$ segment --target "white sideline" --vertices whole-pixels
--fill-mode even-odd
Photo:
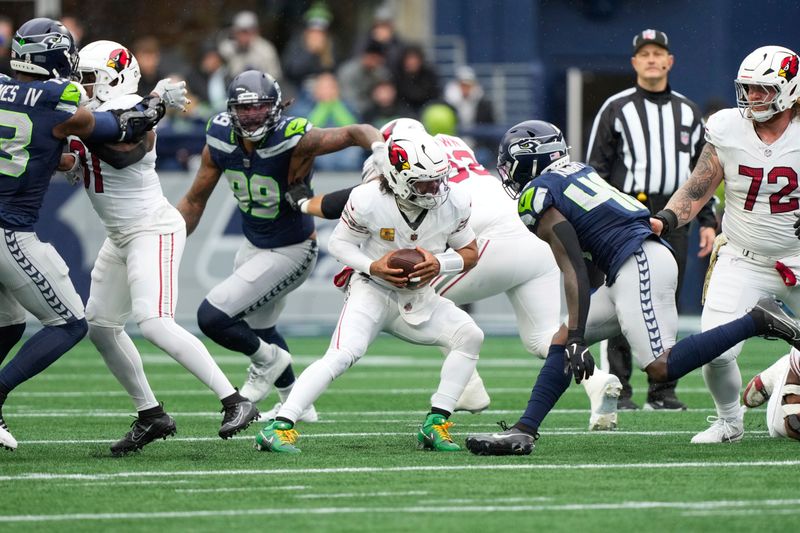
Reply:
[[[292,515],[304,514],[323,515],[348,514],[403,514],[426,513],[442,514],[447,513],[524,512],[602,511],[668,509],[676,509],[689,512],[696,511],[726,509],[747,509],[756,506],[781,507],[797,505],[800,500],[794,500],[708,501],[684,501],[676,502],[654,501],[633,501],[613,503],[577,504],[500,505],[464,506],[426,506],[372,507],[342,507],[237,509],[128,513],[112,513],[92,514],[86,513],[41,515],[0,515],[0,522],[46,522],[61,521],[138,519],[219,517],[227,516]]]
[[[353,467],[266,469],[165,471],[133,471],[110,473],[78,474],[28,473],[13,475],[0,475],[0,481],[45,480],[103,480],[123,478],[160,477],[227,476],[239,475],[246,476],[324,474],[361,474],[428,471],[432,472],[451,471],[490,470],[597,470],[636,469],[648,470],[697,468],[704,469],[747,467],[787,467],[800,466],[800,460],[788,460],[786,461],[751,461],[648,463],[580,464],[534,464],[528,463],[465,465],[444,465],[377,467]]]

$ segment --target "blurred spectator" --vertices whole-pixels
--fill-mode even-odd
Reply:
[[[10,52],[11,42],[14,32],[14,27],[12,19],[4,15],[0,15],[0,74],[5,74],[13,77],[13,72],[10,67]]]
[[[445,86],[444,97],[445,101],[455,109],[458,116],[459,126],[463,129],[468,129],[480,124],[494,124],[494,113],[491,103],[486,97],[482,88],[478,82],[474,70],[470,67],[461,65],[456,71],[456,79],[450,82]]]
[[[397,88],[399,99],[408,105],[417,113],[427,103],[440,97],[438,75],[432,66],[426,62],[423,49],[417,45],[409,45],[403,52],[399,66],[394,72],[394,77]]]
[[[138,94],[145,97],[155,86],[160,79],[166,77],[161,67],[161,53],[158,39],[154,36],[145,36],[134,41],[131,51],[138,61],[141,73],[141,78],[139,83]]]
[[[305,27],[303,33],[295,33],[286,47],[282,56],[282,64],[287,81],[293,85],[297,92],[308,88],[303,87],[305,82],[321,72],[334,69],[336,65],[333,43],[328,32],[332,15],[324,4],[318,4],[311,7],[304,15]]]
[[[353,105],[356,111],[363,116],[367,109],[371,104],[371,90],[378,81],[387,79],[391,76],[385,64],[384,47],[376,41],[370,41],[361,54],[345,62],[338,70],[339,85],[343,99]]]
[[[228,69],[224,61],[217,48],[217,44],[213,41],[209,41],[204,47],[200,65],[199,79],[197,85],[198,94],[208,105],[211,110],[215,112],[219,112],[226,109],[227,101],[227,89],[230,79]]]
[[[376,10],[373,19],[372,25],[367,35],[362,38],[356,45],[354,51],[354,55],[362,53],[369,45],[369,43],[373,41],[381,44],[386,58],[386,64],[391,68],[395,68],[399,64],[405,45],[404,41],[397,35],[394,23],[394,13],[390,5],[384,4]]]
[[[241,11],[233,18],[232,37],[223,41],[219,46],[220,55],[226,60],[230,76],[234,77],[244,71],[253,69],[263,71],[280,81],[284,78],[278,56],[274,45],[259,35],[259,23],[256,14],[251,11]]]
[[[363,121],[379,128],[388,122],[397,118],[407,117],[414,118],[417,116],[409,106],[399,100],[396,87],[393,81],[389,77],[376,82],[371,91],[371,104],[365,112],[363,116]]]
[[[338,80],[332,72],[322,72],[312,80],[312,90],[310,98],[302,99],[294,104],[290,110],[290,114],[305,117],[315,126],[324,128],[345,126],[359,122],[355,114],[345,102],[340,99]],[[356,145],[343,150],[322,156],[318,156],[315,160],[315,168],[319,170],[354,170],[359,169],[365,156],[362,149]]]
[[[74,40],[76,48],[80,49],[82,44],[83,38],[85,34],[85,29],[83,24],[78,17],[72,14],[65,14],[59,19],[62,23],[70,32]]]

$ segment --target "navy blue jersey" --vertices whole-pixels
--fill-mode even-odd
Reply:
[[[541,217],[548,208],[554,207],[571,223],[577,234],[582,250],[591,255],[591,259],[606,276],[606,284],[612,285],[619,269],[625,260],[636,251],[644,240],[654,236],[649,223],[650,213],[644,205],[610,185],[597,174],[592,167],[579,163],[571,163],[560,169],[544,173],[527,184],[520,195],[518,209],[522,221],[534,232]]]
[[[223,111],[209,121],[206,134],[206,141],[212,159],[225,176],[238,202],[243,221],[243,233],[252,244],[260,248],[273,248],[291,245],[306,240],[314,230],[313,217],[292,209],[283,197],[288,187],[288,172],[290,160],[295,147],[306,132],[313,127],[305,118],[287,116],[282,118],[277,127],[261,140],[251,154],[247,155],[234,133],[229,114]],[[311,173],[303,179],[310,185]]]
[[[33,225],[38,220],[39,210],[53,174],[58,166],[65,140],[54,137],[52,131],[55,126],[69,119],[77,111],[80,98],[79,88],[65,79],[22,82],[0,74],[0,227],[18,231],[33,231]]]

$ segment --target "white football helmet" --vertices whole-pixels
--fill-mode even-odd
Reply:
[[[398,118],[386,123],[380,130],[381,133],[384,139],[388,141],[389,137],[397,134],[406,135],[408,131],[414,131],[426,133],[424,125],[420,122],[414,119],[408,118]]]
[[[800,79],[798,75],[798,54],[786,48],[777,46],[765,46],[757,49],[748,55],[741,63],[735,81],[737,105],[744,117],[760,122],[766,121],[774,115],[792,107],[800,96]],[[748,92],[751,87],[761,95],[756,99],[748,98]]]
[[[450,171],[450,164],[445,152],[427,132],[408,129],[390,136],[386,143],[388,154],[389,169],[386,178],[392,191],[401,201],[405,201],[425,209],[434,209],[442,205],[449,194],[448,176]]]
[[[89,43],[79,51],[79,64],[78,68],[82,76],[84,86],[91,86],[93,94],[86,105],[90,109],[95,109],[103,103],[123,95],[136,94],[141,74],[137,60],[127,48],[116,42],[104,40]]]

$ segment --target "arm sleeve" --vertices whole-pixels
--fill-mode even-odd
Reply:
[[[587,162],[589,166],[593,167],[602,178],[607,181],[610,179],[613,162],[616,157],[619,139],[614,133],[613,128],[613,116],[611,107],[606,105],[596,117],[592,129],[587,150]]]
[[[95,126],[90,136],[87,140],[94,143],[115,142],[120,140],[121,132],[117,117],[112,112],[94,112]]]
[[[332,192],[324,195],[321,201],[321,208],[324,218],[329,219],[337,219],[341,216],[347,204],[351,192],[356,186]]]
[[[107,163],[116,169],[121,169],[138,162],[147,154],[146,141],[142,140],[137,143],[135,147],[128,151],[118,151],[108,144],[100,144],[90,143],[89,149],[103,161]]]

